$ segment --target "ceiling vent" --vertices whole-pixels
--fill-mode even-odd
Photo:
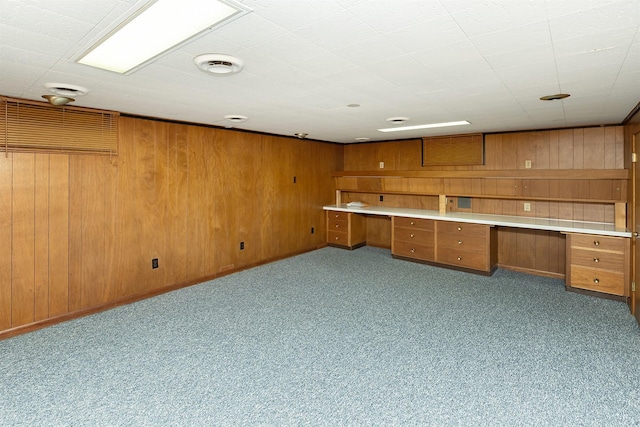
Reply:
[[[386,121],[392,124],[401,124],[406,122],[410,120],[409,119],[408,117],[390,117],[392,118],[387,118]]]
[[[47,83],[43,86],[51,92],[57,95],[64,97],[76,97],[85,95],[89,92],[88,89],[80,86],[68,84],[58,83]]]
[[[249,119],[248,118],[247,116],[237,115],[227,115],[223,117],[229,121],[235,123],[240,123],[245,121]]]
[[[222,76],[234,74],[240,72],[244,65],[243,61],[238,58],[229,55],[217,54],[203,54],[194,58],[194,62],[199,69],[212,74]]]

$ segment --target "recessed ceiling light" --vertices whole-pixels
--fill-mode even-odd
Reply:
[[[74,97],[86,95],[89,92],[87,88],[75,85],[60,83],[47,83],[43,86],[54,94],[59,95],[63,97]]]
[[[468,125],[472,123],[465,120],[463,121],[459,121],[438,123],[419,125],[399,127],[395,127],[389,128],[378,129],[378,131],[383,132],[387,132],[404,131],[422,129],[444,127],[464,125]]]
[[[225,119],[234,123],[240,123],[245,121],[249,119],[248,118],[247,116],[237,115],[228,115],[224,116]]]
[[[200,34],[248,12],[249,10],[228,0],[223,1],[211,0],[155,0],[148,3],[131,17],[121,24],[83,54],[77,61],[79,63],[119,73],[131,72],[161,55],[173,49]]]
[[[217,54],[203,54],[194,58],[194,62],[198,68],[206,72],[216,75],[228,75],[237,73],[242,70],[244,65],[243,61],[238,58],[229,55]]]
[[[369,141],[370,139],[371,138],[363,137],[359,137],[355,138],[356,141],[361,142]]]
[[[348,104],[347,107],[354,108],[360,107],[360,104],[354,103],[352,104]]]
[[[293,134],[298,138],[301,139],[305,139],[308,135],[307,133],[297,133]]]
[[[406,122],[410,120],[408,117],[390,117],[392,118],[387,118],[386,121],[393,124],[401,124]]]
[[[562,99],[566,98],[570,96],[570,94],[565,94],[561,93],[559,94],[549,95],[541,97],[540,100],[546,101]]]

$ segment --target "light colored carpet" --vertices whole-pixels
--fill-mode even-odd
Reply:
[[[276,426],[303,425],[326,426],[502,425],[509,426],[640,426],[640,329],[623,303],[565,292],[563,281],[498,270],[491,278],[392,259],[388,250],[366,247],[354,251],[326,248],[0,342],[0,425],[139,426],[164,425]]]

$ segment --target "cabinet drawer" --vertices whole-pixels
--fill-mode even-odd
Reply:
[[[433,231],[434,229],[434,221],[429,219],[408,218],[400,217],[394,217],[394,227],[403,227],[407,228],[428,230]]]
[[[327,218],[330,220],[334,219],[337,220],[343,220],[347,221],[349,217],[350,212],[332,211],[327,211]]]
[[[571,287],[607,293],[620,296],[624,295],[624,273],[620,272],[606,271],[593,268],[571,265]]]
[[[408,242],[414,244],[430,245],[433,246],[434,240],[434,235],[433,231],[426,230],[422,229],[414,229],[399,227],[395,227],[393,231],[394,233],[394,242]]]
[[[438,248],[444,248],[453,250],[478,251],[481,253],[485,253],[487,249],[487,239],[484,232],[480,235],[474,234],[459,234],[441,233],[439,230],[437,242]]]
[[[463,267],[477,270],[488,271],[488,261],[486,253],[486,250],[482,252],[474,251],[467,251],[448,249],[438,247],[437,262]]]
[[[340,231],[342,231],[347,232],[349,223],[347,219],[335,219],[331,217],[329,219],[329,230]]]
[[[348,238],[348,234],[345,230],[345,232],[332,230],[329,230],[328,237],[328,243],[333,244],[348,246],[349,244]]]
[[[429,261],[434,261],[434,249],[433,245],[423,245],[417,244],[410,242],[399,241],[395,240],[393,247],[394,247],[393,254],[399,256]]]
[[[622,272],[625,266],[625,257],[624,253],[619,253],[579,248],[571,248],[571,265],[583,266],[605,270],[610,270],[618,272]]]
[[[599,250],[613,251],[623,253],[626,249],[627,242],[625,238],[621,238],[602,236],[591,235],[571,234],[571,247],[574,248],[578,247],[585,248],[589,248]]]
[[[472,235],[485,235],[486,231],[489,226],[482,224],[476,224],[455,222],[445,221],[439,221],[437,227],[438,232],[456,234],[461,234],[469,236]]]

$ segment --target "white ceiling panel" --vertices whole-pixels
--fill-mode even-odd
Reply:
[[[73,59],[145,4],[147,0],[0,0],[0,94],[41,100],[47,81],[88,87],[90,93],[75,100],[74,105],[116,110],[123,113],[226,126],[225,114],[250,116],[239,128],[290,136],[296,132],[307,132],[311,139],[353,144],[356,137],[367,137],[376,140],[401,139],[428,135],[620,123],[640,100],[640,0],[238,0],[252,11],[176,49],[131,74],[121,75],[77,64]],[[221,77],[198,71],[192,58],[203,53],[220,53],[238,56],[246,65],[240,74]],[[410,116],[410,124],[468,119],[472,126],[383,134],[377,131],[392,116]],[[543,102],[538,98],[563,91],[572,95],[563,101]]]

